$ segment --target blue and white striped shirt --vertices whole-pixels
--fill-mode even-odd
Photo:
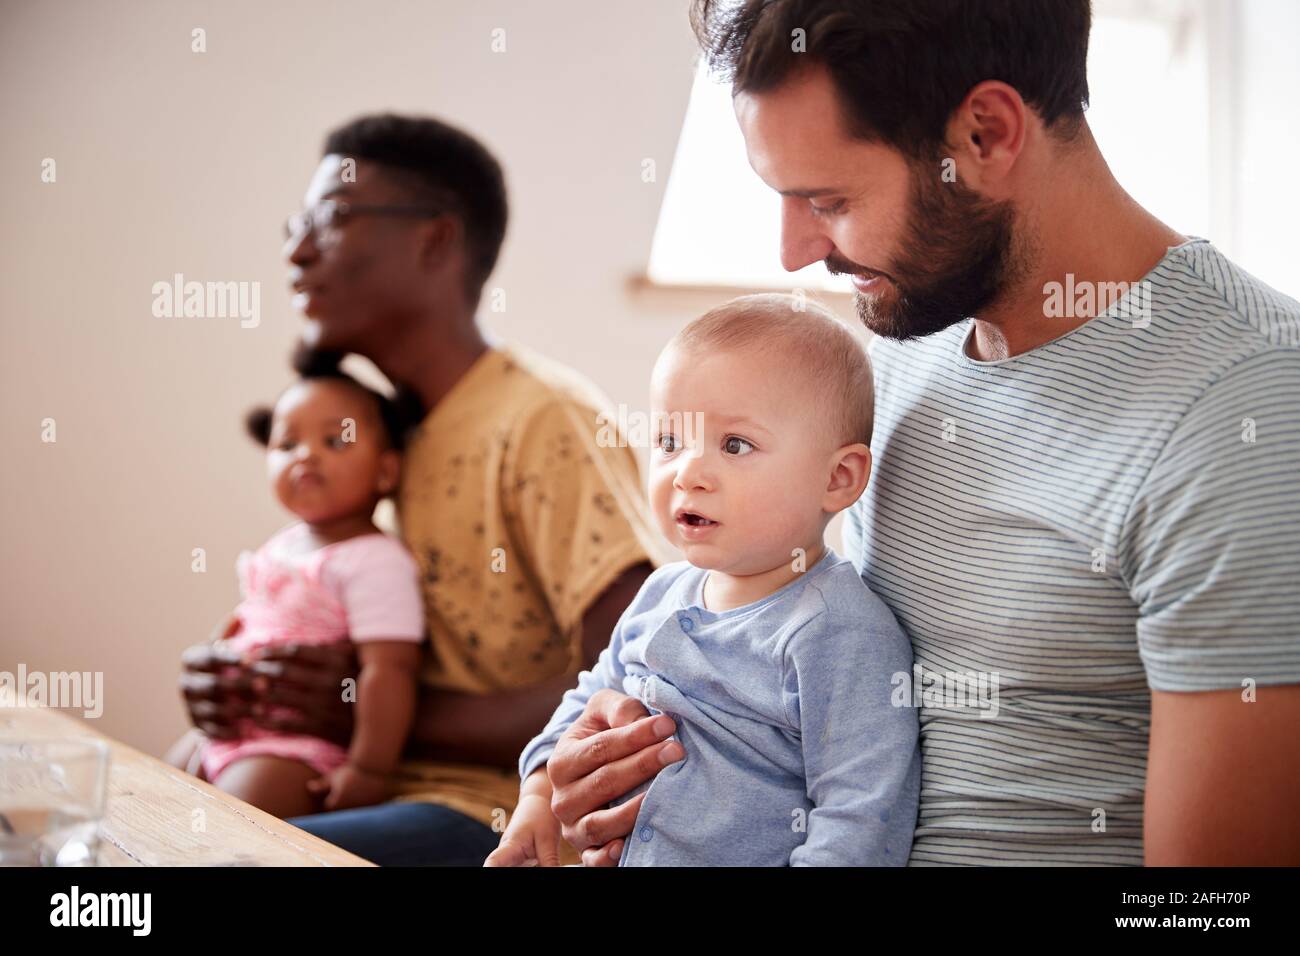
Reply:
[[[1207,240],[1195,239],[1171,249],[1148,276],[1149,324],[1117,307],[1052,341],[1004,361],[977,362],[966,355],[970,320],[922,340],[873,342],[877,403],[874,476],[844,524],[845,549],[871,590],[886,602],[912,639],[920,691],[935,692],[921,706],[922,793],[911,864],[1140,864],[1151,690],[1190,691],[1300,682],[1300,306],[1230,263]],[[979,675],[996,688],[996,714],[938,694],[964,675]]]

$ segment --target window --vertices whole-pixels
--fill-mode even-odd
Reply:
[[[1182,233],[1215,238],[1225,247],[1230,225],[1221,213],[1232,160],[1212,151],[1212,144],[1229,138],[1220,109],[1212,109],[1211,66],[1227,71],[1229,58],[1213,42],[1206,4],[1198,0],[1095,0],[1089,58],[1090,104],[1088,122],[1119,184],[1155,215]],[[821,263],[787,274],[779,262],[780,200],[749,168],[742,138],[732,110],[729,86],[712,80],[701,66],[695,77],[651,250],[647,277],[653,284],[851,291],[847,278],[830,276]]]

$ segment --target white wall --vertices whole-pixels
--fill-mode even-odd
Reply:
[[[499,155],[509,174],[513,223],[493,283],[507,292],[507,312],[485,317],[496,332],[540,349],[590,375],[614,401],[644,408],[652,359],[679,326],[725,296],[719,291],[629,293],[626,279],[643,272],[688,93],[695,53],[681,0],[566,0],[561,4],[523,2],[153,2],[51,2],[6,5],[0,34],[0,204],[0,408],[0,482],[0,670],[104,671],[107,701],[100,729],[147,751],[160,752],[185,726],[175,688],[180,650],[202,639],[237,598],[233,561],[286,520],[266,488],[259,451],[241,434],[242,411],[273,396],[287,379],[285,359],[296,332],[279,257],[280,223],[299,201],[327,129],[357,113],[385,109],[434,113],[473,131]],[[1240,259],[1277,284],[1293,267],[1295,248],[1250,240],[1251,222],[1293,225],[1299,212],[1294,186],[1297,5],[1290,0],[1251,0],[1242,30],[1244,79]],[[261,325],[243,330],[237,320],[157,319],[151,313],[151,286],[180,272],[190,279],[261,282]],[[206,29],[207,53],[190,52],[194,27]],[[191,572],[193,548],[206,549],[207,573]],[[41,183],[41,161],[57,162],[57,183]],[[56,420],[57,443],[41,442],[41,421]],[[640,179],[645,157],[657,160],[657,183]],[[491,30],[506,30],[506,53],[492,53]]]
[[[6,4],[0,39],[0,92],[4,121],[0,307],[0,440],[5,451],[0,511],[1,669],[105,671],[106,710],[99,728],[156,753],[184,728],[176,683],[180,650],[202,639],[237,599],[234,560],[287,520],[267,490],[260,453],[242,434],[241,415],[250,404],[271,398],[288,379],[286,356],[297,331],[279,256],[282,217],[298,207],[326,130],[358,113],[384,109],[434,113],[480,135],[507,168],[513,208],[509,237],[493,283],[506,289],[507,312],[489,317],[492,328],[582,369],[616,401],[643,407],[650,362],[689,313],[635,309],[626,298],[624,279],[643,269],[691,78],[695,51],[682,4],[623,0],[541,3],[162,2]],[[151,285],[180,271],[189,279],[261,282],[261,325],[244,330],[236,319],[159,319],[151,315]],[[657,159],[659,182],[641,182],[641,159]],[[206,548],[207,573],[191,573],[191,551]],[[190,52],[194,27],[206,29],[207,53]],[[57,182],[40,182],[43,158],[56,159]],[[491,53],[492,29],[505,28],[506,53]],[[41,442],[41,421],[55,418],[57,442]]]
[[[1234,46],[1237,64],[1235,91],[1238,131],[1232,183],[1233,226],[1231,240],[1223,245],[1226,252],[1256,276],[1294,297],[1300,298],[1300,193],[1300,60],[1300,4],[1293,0],[1245,0],[1234,5],[1238,16]]]

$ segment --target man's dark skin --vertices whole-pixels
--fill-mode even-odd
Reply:
[[[307,316],[302,340],[306,346],[365,355],[394,382],[416,392],[425,409],[433,409],[489,346],[474,320],[480,284],[468,279],[464,225],[455,214],[425,218],[358,215],[318,236],[310,230],[289,237],[284,248],[296,302]],[[287,645],[264,649],[259,661],[247,667],[219,643],[201,644],[184,652],[181,687],[194,727],[214,738],[230,737],[237,720],[246,717],[269,729],[320,736],[346,744],[351,734],[352,709],[339,692],[343,680],[358,673],[350,643],[332,646]],[[407,753],[411,757],[514,768],[525,745],[546,724],[564,692],[575,685],[576,670],[526,688],[477,694],[422,688]],[[323,157],[305,196],[306,209],[327,198],[356,204],[411,205],[422,201],[403,171],[358,159],[350,182],[342,156]],[[606,645],[619,617],[653,569],[644,562],[628,569],[588,608],[582,619],[583,667],[591,667]],[[625,727],[587,743],[620,751],[631,741],[656,761],[661,741],[674,730],[645,718],[639,722],[625,704],[618,712]],[[602,782],[599,773],[584,784],[583,797],[557,786],[557,805],[591,807]],[[298,709],[298,719],[271,719],[262,712],[272,703]],[[599,813],[583,821],[590,829]],[[680,757],[680,744],[666,745]],[[225,625],[213,637],[227,636]]]

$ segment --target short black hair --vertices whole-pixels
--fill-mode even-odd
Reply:
[[[798,68],[811,62],[828,68],[852,135],[891,146],[913,159],[929,159],[941,154],[948,119],[970,90],[985,80],[1000,80],[1015,88],[1048,128],[1067,141],[1077,133],[1088,99],[1086,63],[1091,19],[1091,0],[740,0],[693,0],[690,20],[711,70],[733,82],[733,92],[759,93],[775,88]]]
[[[377,163],[408,174],[404,179],[425,200],[447,209],[462,221],[469,260],[465,288],[472,302],[478,302],[483,287],[495,266],[504,239],[508,217],[507,195],[502,167],[484,145],[467,133],[437,119],[387,113],[358,117],[328,134],[322,152]]]
[[[292,364],[299,377],[299,382],[324,379],[347,383],[374,400],[390,448],[400,451],[404,449],[410,433],[423,417],[424,410],[415,393],[400,387],[392,399],[360,382],[340,367],[346,353],[306,348],[300,344],[294,352]],[[274,408],[268,406],[258,406],[245,415],[245,426],[248,433],[257,443],[265,447],[269,445]]]

